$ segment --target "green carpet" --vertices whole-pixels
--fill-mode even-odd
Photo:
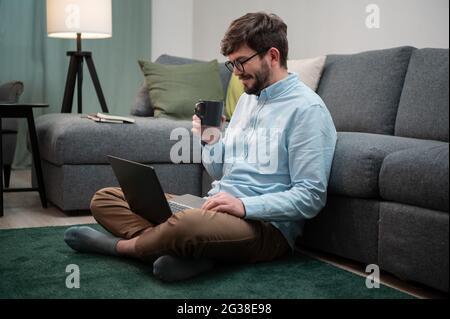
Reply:
[[[0,298],[175,298],[180,299],[201,298],[205,299],[214,298],[282,298],[286,299],[311,298],[411,298],[411,296],[385,286],[375,289],[366,289],[364,278],[308,257],[297,255],[279,261],[240,266],[220,266],[209,273],[187,281],[178,283],[163,283],[152,276],[152,266],[137,261],[104,256],[76,253],[63,242],[63,233],[67,227],[45,227],[43,228],[0,230]],[[80,288],[68,289],[65,284],[67,275],[66,266],[70,264],[77,264],[80,270]]]

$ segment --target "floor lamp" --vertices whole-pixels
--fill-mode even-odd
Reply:
[[[112,15],[111,0],[47,0],[47,32],[49,37],[62,38],[71,38],[76,39],[77,50],[66,52],[70,59],[61,111],[63,113],[71,113],[75,86],[77,81],[77,91],[78,113],[82,113],[82,93],[83,71],[83,61],[86,61],[87,66],[103,112],[108,112],[108,110],[91,54],[93,53],[81,50],[81,39],[93,39],[110,38],[112,35]]]

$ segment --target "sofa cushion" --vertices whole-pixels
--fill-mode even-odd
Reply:
[[[190,120],[194,114],[194,110],[196,103],[200,100],[220,100],[224,97],[219,72],[219,68],[217,60],[207,62],[178,65],[164,65],[140,60],[139,63],[145,76],[149,92],[149,96],[154,109],[154,117],[160,117]]]
[[[150,100],[148,89],[147,84],[146,86],[145,80],[142,85],[138,90],[135,97],[135,100],[130,109],[130,114],[133,115],[137,116],[146,117],[154,116],[154,110]]]
[[[325,64],[326,56],[319,56],[317,57],[304,59],[294,60],[288,60],[287,63],[288,71],[298,74],[301,81],[314,91],[318,91],[317,90]]]
[[[385,159],[382,166],[379,179],[381,197],[386,200],[407,204],[419,206],[426,208],[444,211],[449,211],[449,144],[445,143],[447,145],[416,148],[399,151],[388,155]]]
[[[244,86],[242,82],[239,78],[239,77],[233,74],[232,73],[227,90],[226,99],[224,110],[227,121],[231,120],[232,115],[242,94],[244,93]]]
[[[205,61],[193,59],[174,56],[164,54],[157,58],[155,62],[160,64],[167,65],[177,65],[190,64],[200,62],[205,62]],[[223,90],[224,94],[224,100],[225,100],[228,84],[231,76],[231,72],[226,68],[224,63],[219,63],[219,71]]]
[[[449,141],[449,49],[421,49],[413,51],[407,73],[399,106],[395,128],[395,135],[402,136],[445,141]]]
[[[433,146],[441,146],[448,143],[441,142],[391,136],[365,133],[343,132],[338,132],[338,138],[331,170],[328,190],[330,194],[342,195],[363,198],[379,198],[379,176],[383,161],[388,154],[404,149]]]
[[[172,163],[170,153],[172,146],[178,142],[181,137],[175,136],[174,140],[170,140],[170,135],[176,127],[186,137],[192,138],[191,130],[192,126],[191,121],[183,121],[149,117],[145,118],[134,117],[136,121],[134,124],[120,124],[98,123],[76,114],[63,114],[55,113],[40,116],[36,120],[36,127],[41,155],[42,158],[55,165],[72,164],[109,164],[106,155],[114,155],[138,162],[155,163]],[[200,162],[200,156],[192,158],[198,153],[191,151],[188,162]],[[194,148],[190,144],[191,150]]]
[[[388,134],[393,135],[398,105],[409,60],[413,47],[401,47],[391,49],[372,51],[349,55],[328,55],[324,71],[319,85],[318,92],[326,104],[331,113],[337,130],[342,131]]]
[[[131,115],[140,116],[153,116],[154,114],[153,106],[149,97],[148,92],[148,88],[144,80],[144,83],[139,89],[136,95],[135,100],[131,107],[130,112]],[[198,60],[187,58],[174,56],[163,54],[156,59],[155,63],[166,65],[180,65],[196,63],[205,61]],[[219,63],[219,72],[224,95],[223,99],[226,99],[227,90],[231,75],[231,72],[226,68],[224,63]]]

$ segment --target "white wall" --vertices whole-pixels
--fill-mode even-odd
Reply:
[[[152,30],[151,37],[152,47],[152,60],[154,60],[163,53],[186,57],[192,57],[194,40],[193,39],[193,19],[194,15],[193,10],[193,0],[152,0]]]
[[[152,0],[152,54],[153,60],[162,53],[166,53],[207,60],[217,58],[222,61],[226,59],[220,55],[220,41],[232,20],[248,12],[262,11],[275,12],[288,24],[288,36],[290,48],[289,58],[302,58],[333,53],[350,53],[406,45],[411,45],[419,48],[426,47],[449,48],[449,0],[276,0]],[[380,29],[370,29],[366,27],[366,8],[367,4],[377,4],[380,9]]]

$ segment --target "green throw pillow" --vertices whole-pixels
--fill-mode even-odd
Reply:
[[[144,74],[149,92],[149,96],[154,109],[154,116],[190,120],[194,112],[195,104],[200,100],[223,100],[223,90],[219,70],[219,66],[217,60],[204,63],[197,63],[181,65],[163,65],[146,61],[138,60],[139,64]]]

